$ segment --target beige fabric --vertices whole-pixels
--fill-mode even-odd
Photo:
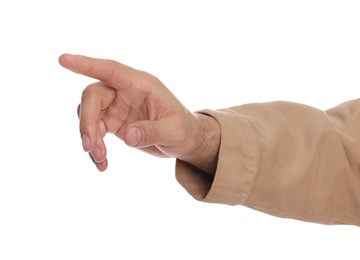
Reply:
[[[215,111],[207,110],[201,111],[213,117],[220,123],[222,135],[217,168],[214,179],[192,166],[182,161],[178,160],[176,164],[176,176],[181,185],[195,198],[204,202],[221,203],[233,205],[242,205],[268,213],[272,215],[326,224],[352,224],[360,226],[360,100],[354,100],[342,104],[330,110],[324,111],[300,104],[285,102],[279,102],[251,104]]]

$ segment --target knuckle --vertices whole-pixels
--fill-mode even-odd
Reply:
[[[82,95],[82,100],[90,98],[93,98],[99,95],[101,88],[99,84],[100,83],[94,83],[89,85],[83,90]]]
[[[112,66],[116,66],[118,63],[118,62],[112,59],[105,59],[106,62]]]

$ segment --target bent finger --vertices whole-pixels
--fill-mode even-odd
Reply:
[[[106,159],[106,147],[102,136],[101,135],[100,130],[97,135],[97,139],[95,147],[90,152],[92,156],[92,157],[96,163],[100,163],[105,161]]]
[[[83,91],[79,113],[80,125],[80,131],[83,142],[84,150],[90,152],[94,149],[97,142],[98,142],[98,138],[102,138],[107,129],[103,129],[105,125],[101,122],[101,118],[103,111],[111,104],[114,99],[116,95],[115,90],[110,88],[99,82],[90,85]],[[98,136],[100,132],[101,129],[101,135]]]
[[[106,158],[103,162],[101,162],[99,163],[95,161],[90,152],[89,155],[89,156],[93,163],[94,163],[98,170],[102,172],[106,170],[108,165],[108,162]]]

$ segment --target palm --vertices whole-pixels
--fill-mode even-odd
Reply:
[[[124,140],[125,131],[128,126],[136,122],[147,120],[153,121],[158,120],[167,120],[167,117],[171,117],[183,106],[172,96],[170,92],[167,93],[166,89],[160,81],[153,79],[154,85],[152,86],[134,85],[126,89],[118,89],[115,93],[114,98],[107,108],[103,109],[101,124],[105,127],[101,127],[104,131],[103,135],[106,133],[112,133],[121,139]],[[151,145],[153,146],[142,147],[140,149],[157,156],[164,157],[169,155],[172,151],[167,147],[159,145]],[[149,74],[147,77],[151,77]]]

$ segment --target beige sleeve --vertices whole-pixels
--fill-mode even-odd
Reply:
[[[360,226],[360,100],[352,100],[327,111],[323,111],[304,105],[287,102],[277,102],[245,105],[217,111],[206,110],[202,112],[214,117],[220,124],[222,134],[216,173],[213,178],[179,159],[176,164],[176,176],[181,185],[196,199],[206,202],[221,203],[232,205],[243,205],[276,216],[326,224],[351,224]]]

